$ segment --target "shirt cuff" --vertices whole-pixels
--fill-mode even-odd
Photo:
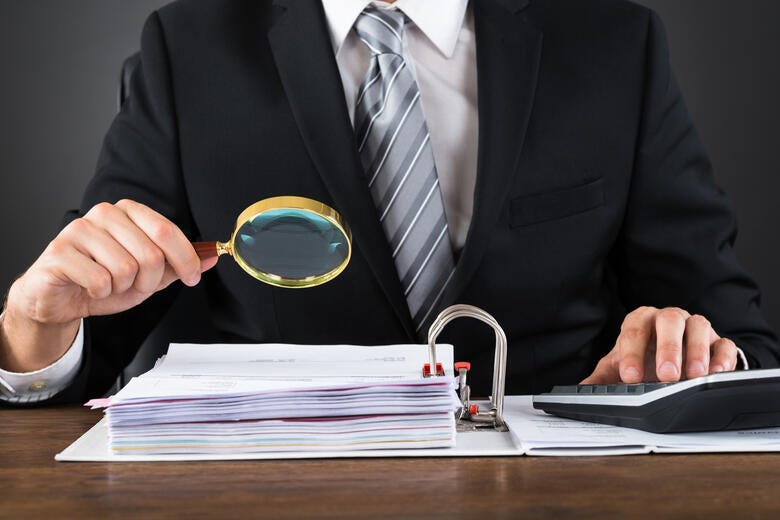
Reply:
[[[49,399],[67,387],[75,377],[78,372],[82,362],[84,343],[84,324],[81,320],[76,338],[66,353],[52,365],[36,371],[24,373],[16,373],[0,369],[0,400],[8,403],[19,404],[35,403]]]

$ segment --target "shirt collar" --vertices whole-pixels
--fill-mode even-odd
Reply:
[[[453,55],[458,39],[469,0],[396,0],[393,6],[404,12],[439,50],[445,57],[449,58]],[[368,0],[322,0],[334,51],[337,55],[359,15],[368,4],[372,3],[385,8],[391,5],[384,2]]]

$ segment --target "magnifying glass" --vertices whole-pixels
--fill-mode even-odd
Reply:
[[[351,257],[351,231],[340,215],[332,208],[320,202],[307,198],[292,196],[283,196],[262,200],[248,207],[238,216],[233,234],[228,242],[198,242],[193,244],[198,255],[202,260],[229,253],[248,274],[261,281],[277,287],[294,288],[312,287],[326,283],[340,274],[347,266]]]

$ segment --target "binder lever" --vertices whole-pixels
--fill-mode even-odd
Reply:
[[[427,376],[435,377],[430,372],[430,367],[438,367],[442,364],[436,362],[436,340],[447,324],[460,317],[470,317],[478,319],[492,327],[495,334],[495,349],[492,394],[490,398],[490,408],[482,412],[476,404],[470,402],[470,389],[466,383],[467,373],[471,368],[469,363],[456,363],[455,367],[459,381],[459,392],[462,406],[457,415],[459,429],[474,429],[480,427],[492,427],[500,431],[508,431],[503,418],[507,349],[507,341],[505,333],[499,324],[489,313],[475,306],[460,304],[449,307],[441,312],[429,329],[428,336],[428,342],[429,360]],[[438,369],[436,376],[443,375]]]

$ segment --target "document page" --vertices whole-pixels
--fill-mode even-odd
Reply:
[[[590,455],[659,452],[677,452],[692,453],[696,452],[771,451],[780,451],[780,428],[715,432],[671,434],[656,434],[633,429],[557,417],[533,408],[531,396],[513,396],[507,398],[505,405],[505,418],[516,441],[531,455]]]
[[[506,421],[516,442],[524,448],[528,454],[568,455],[648,453],[651,449],[648,434],[642,431],[600,424],[577,421],[554,416],[533,408],[531,396],[511,396],[506,399],[504,412]]]
[[[652,440],[654,447],[653,451],[658,453],[671,452],[731,452],[746,451],[750,452],[773,451],[780,451],[780,428],[767,428],[763,429],[673,434],[648,434]]]
[[[393,345],[371,346],[335,345],[296,345],[274,344],[250,345],[223,344],[209,345],[186,344],[172,344],[167,354],[150,374],[182,376],[227,376],[271,380],[311,380],[326,381],[330,379],[341,381],[365,382],[422,379],[422,366],[428,362],[428,351],[426,345]],[[453,349],[451,345],[437,345],[437,361],[446,366],[453,366]]]
[[[130,382],[111,402],[116,402],[161,396],[182,398],[205,395],[254,393],[326,387],[353,388],[359,392],[364,385],[381,383],[395,392],[413,392],[420,385],[428,386],[435,382],[444,383],[442,378],[427,379],[422,377],[422,367],[428,360],[428,351],[425,345],[396,345],[374,346],[331,345],[325,346],[269,344],[255,345],[217,344],[210,345],[191,344],[172,344],[168,352],[155,368]],[[446,366],[453,366],[453,349],[451,345],[437,345],[437,361]],[[451,375],[445,379],[449,385],[453,382]]]

